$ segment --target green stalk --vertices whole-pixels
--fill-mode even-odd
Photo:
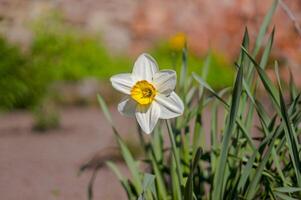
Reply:
[[[170,139],[170,141],[172,148],[172,153],[174,157],[176,164],[176,168],[179,181],[181,187],[183,185],[182,174],[182,172],[180,164],[180,159],[179,154],[176,148],[176,145],[174,136],[171,125],[169,120],[166,120],[166,122],[167,126]]]

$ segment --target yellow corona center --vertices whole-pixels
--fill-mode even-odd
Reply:
[[[156,94],[156,90],[154,86],[152,84],[145,80],[140,81],[136,82],[136,84],[132,87],[131,92],[131,97],[140,104],[142,105],[146,105],[151,103],[153,100]]]

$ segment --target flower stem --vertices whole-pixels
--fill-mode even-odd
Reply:
[[[178,176],[178,180],[181,187],[183,185],[182,176],[182,172],[180,164],[180,159],[179,154],[176,148],[176,144],[175,139],[170,122],[169,120],[166,120],[166,123],[168,130],[169,135],[172,148],[172,153],[174,157],[176,164],[176,168]]]

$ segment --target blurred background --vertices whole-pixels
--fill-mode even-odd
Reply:
[[[161,69],[172,68],[179,70],[181,63],[181,51],[183,44],[187,41],[189,53],[189,71],[200,72],[206,55],[211,51],[212,57],[208,82],[216,89],[231,85],[234,74],[233,63],[240,49],[240,44],[246,25],[253,44],[260,25],[272,1],[244,0],[123,0],[0,0],[0,185],[1,199],[11,200],[60,199],[86,199],[88,185],[93,172],[86,170],[80,174],[80,169],[93,169],[93,163],[105,158],[120,159],[116,150],[112,131],[102,115],[97,103],[96,96],[99,92],[109,104],[115,121],[135,154],[139,157],[139,149],[137,149],[134,120],[120,116],[115,109],[120,97],[110,86],[109,77],[116,73],[129,72],[136,57],[143,52],[147,52],[155,57]],[[276,59],[280,62],[282,77],[288,80],[287,65],[291,68],[297,84],[301,87],[301,0],[285,0],[278,7],[272,23],[276,28],[276,34],[271,63]],[[106,167],[98,171],[94,186],[94,199],[125,199],[126,196],[114,175]],[[118,167],[127,172],[121,161]]]

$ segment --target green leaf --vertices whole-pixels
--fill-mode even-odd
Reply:
[[[155,176],[151,174],[147,173],[145,173],[143,177],[143,190],[145,191],[149,189],[154,184]]]
[[[249,176],[250,176],[255,160],[257,153],[257,151],[255,151],[249,159],[246,165],[242,170],[242,174],[239,181],[238,186],[238,191],[242,191],[243,189],[244,188]]]
[[[168,195],[167,194],[166,187],[164,182],[164,178],[157,161],[153,153],[154,152],[149,152],[150,155],[149,155],[156,178],[155,180],[157,184],[158,191],[158,195],[160,199],[165,200],[167,200]]]
[[[163,155],[164,151],[163,146],[162,127],[162,125],[159,121],[159,124],[156,126],[154,131],[152,135],[151,146],[151,150],[153,151],[155,159],[158,163],[160,161],[162,164],[163,160]]]
[[[292,193],[299,192],[301,191],[301,187],[280,187],[272,189],[276,191],[278,192],[285,193]]]
[[[258,53],[263,40],[266,33],[269,25],[271,21],[273,15],[277,7],[279,0],[274,0],[274,1],[271,7],[265,17],[262,24],[261,25],[258,35],[256,39],[255,46],[253,52],[254,57]]]
[[[185,94],[185,84],[187,80],[187,66],[188,52],[186,46],[186,44],[184,48],[183,47],[182,56],[182,63],[180,75],[180,81],[179,85],[182,92]]]
[[[289,84],[290,96],[292,102],[294,98],[295,99],[298,93],[298,91],[294,81],[294,78],[290,67],[287,66],[287,67],[289,71],[290,76],[289,80]]]
[[[139,197],[138,199],[147,199],[152,200],[154,195],[155,197],[156,195],[154,180],[155,182],[155,176],[151,174],[147,173],[145,173],[143,177],[143,191]],[[154,199],[158,199],[157,197]]]
[[[134,185],[137,192],[139,194],[141,193],[143,188],[142,186],[139,169],[136,162],[135,161],[132,155],[127,147],[119,136],[117,134],[117,140],[123,157],[131,173],[133,180],[133,185]]]
[[[107,105],[104,100],[99,93],[97,96],[98,101],[105,116],[108,122],[112,125],[113,125],[113,123],[111,115],[107,106]]]
[[[209,85],[209,84],[205,82],[202,78],[197,75],[198,74],[193,73],[193,75],[195,79],[199,84],[203,86],[214,95],[217,99],[221,101],[227,110],[229,110],[229,106],[227,102],[223,99],[221,94],[216,93]],[[252,140],[249,135],[244,125],[241,121],[236,119],[236,122],[244,135],[245,135],[249,143],[253,149],[255,149],[255,145],[253,144]]]
[[[202,77],[205,79],[203,80],[207,80],[208,75],[210,67],[212,57],[211,52],[209,52],[205,59],[204,65],[202,69]]]
[[[262,57],[261,56],[260,67],[263,69],[265,69],[266,66],[269,58],[273,43],[275,31],[275,27],[274,27],[270,36],[267,44],[265,49],[264,50]]]
[[[193,200],[193,182],[194,172],[197,167],[199,161],[202,153],[201,147],[200,149],[199,147],[196,153],[195,157],[193,161],[193,163],[190,170],[190,175],[189,173],[188,179],[186,183],[184,194],[184,199],[187,200]]]
[[[119,170],[115,164],[109,161],[107,161],[106,164],[114,173],[117,177],[121,183],[123,187],[126,191],[128,196],[128,199],[133,199],[134,197],[132,193],[131,188],[127,180],[126,179]]]
[[[133,183],[138,193],[141,193],[142,191],[142,183],[141,183],[139,170],[137,164],[134,159],[132,155],[127,147],[124,143],[114,127],[110,113],[106,104],[102,97],[99,94],[97,97],[100,105],[104,113],[106,118],[110,123],[113,129],[119,145],[122,155],[132,175],[133,179]]]
[[[257,187],[261,177],[263,174],[264,168],[266,165],[270,157],[272,150],[274,146],[274,143],[276,139],[279,135],[282,132],[280,128],[278,127],[269,139],[270,139],[269,142],[268,149],[267,149],[265,154],[262,159],[257,168],[254,176],[251,181],[250,186],[249,184],[248,190],[246,194],[246,199],[254,199],[254,197],[256,193]],[[266,143],[263,140],[262,145]],[[267,132],[266,135],[268,135]],[[265,128],[264,130],[266,130]]]
[[[249,49],[249,35],[247,27],[245,27],[245,30],[242,42],[242,46],[247,49]],[[238,60],[238,64],[239,62],[241,66],[243,63],[246,64],[247,63],[244,63],[245,62],[245,58],[243,50],[242,52],[241,50],[240,55]]]
[[[227,102],[218,95],[211,87],[208,83],[195,73],[192,73],[193,78],[201,85],[205,88],[213,95],[226,105],[228,108],[228,106]]]
[[[294,127],[292,127],[292,123],[288,115],[287,110],[282,93],[281,87],[279,84],[279,90],[280,104],[282,116],[282,118],[285,124],[285,127],[286,139],[288,143],[289,150],[291,158],[293,162],[293,164],[299,187],[301,187],[301,164],[299,154],[299,150],[298,152],[299,146]]]
[[[294,198],[282,193],[276,192],[273,193],[281,199],[284,200],[297,200],[299,199]]]
[[[242,49],[246,54],[254,65],[264,86],[264,87],[272,99],[275,105],[276,105],[276,109],[279,109],[279,101],[277,97],[278,97],[278,93],[276,89],[273,85],[271,81],[268,77],[264,70],[262,69],[252,57],[244,47],[241,47]]]
[[[176,168],[177,172],[177,176],[179,180],[178,180],[180,185],[183,185],[182,168],[181,170],[180,160],[180,156],[178,151],[177,151],[175,139],[174,134],[172,130],[171,124],[170,124],[169,120],[166,120],[167,127],[169,135],[171,145],[172,149],[172,156],[174,157],[175,161]]]
[[[182,200],[181,187],[179,181],[178,174],[177,170],[176,163],[174,156],[171,155],[171,164],[170,168],[171,172],[171,180],[172,190],[173,198],[171,199],[178,200]]]
[[[230,143],[232,133],[235,127],[235,123],[239,106],[240,99],[242,91],[243,69],[243,67],[240,67],[238,72],[234,86],[231,103],[229,116],[227,122],[225,131],[223,136],[222,147],[220,155],[218,162],[218,168],[215,175],[214,174],[213,191],[213,199],[220,199],[224,196],[223,189],[224,176],[228,154],[228,151]]]
[[[217,156],[215,152],[219,148],[218,137],[218,100],[215,100],[212,106],[211,113],[211,124],[210,128],[211,150],[210,154],[211,162],[212,173],[214,174],[216,173],[217,165]]]

